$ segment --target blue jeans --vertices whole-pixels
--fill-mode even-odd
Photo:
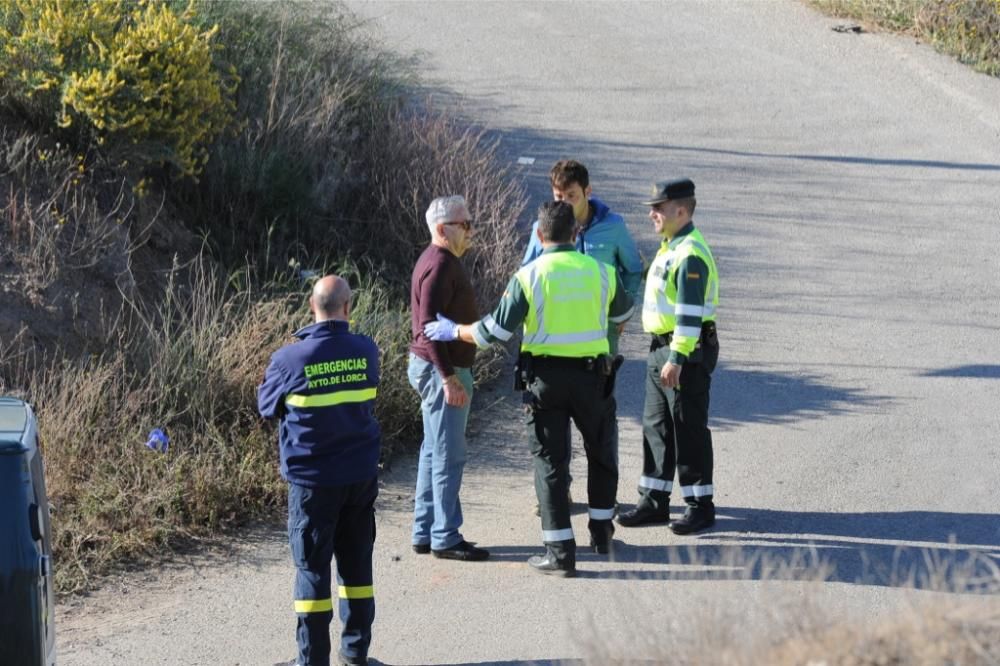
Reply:
[[[424,438],[420,449],[416,484],[412,544],[417,545],[429,544],[433,550],[451,548],[464,540],[459,530],[463,522],[459,493],[467,455],[465,433],[473,391],[473,381],[471,368],[454,368],[469,397],[469,402],[463,407],[453,407],[445,403],[443,379],[432,363],[410,353],[408,369],[409,382],[420,396]]]

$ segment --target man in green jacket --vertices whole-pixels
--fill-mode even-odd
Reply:
[[[542,538],[547,552],[530,558],[528,564],[538,572],[566,577],[575,575],[576,543],[570,520],[570,508],[567,496],[569,468],[569,423],[571,418],[583,436],[588,465],[589,541],[598,554],[610,552],[618,475],[614,446],[615,404],[612,395],[607,327],[626,321],[632,314],[633,304],[614,269],[574,250],[575,223],[571,206],[562,202],[547,202],[540,207],[537,232],[544,253],[514,274],[497,308],[474,324],[458,325],[443,317],[425,326],[425,333],[430,340],[465,340],[481,347],[511,339],[518,327],[524,326],[518,372],[528,410],[527,423],[535,465],[535,487],[541,510]]]
[[[654,229],[664,239],[647,275],[642,317],[644,331],[651,334],[643,418],[643,472],[638,485],[639,498],[634,508],[617,516],[619,524],[628,527],[649,523],[670,521],[669,502],[676,467],[681,494],[687,506],[684,516],[667,525],[675,534],[688,534],[712,526],[715,520],[712,437],[707,424],[711,375],[718,361],[719,347],[715,324],[720,282],[714,258],[705,240],[691,222],[696,203],[694,182],[686,178],[655,184],[649,206]]]

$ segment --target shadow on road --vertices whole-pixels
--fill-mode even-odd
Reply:
[[[826,383],[820,375],[799,371],[793,373],[751,369],[738,369],[721,364],[713,375],[713,399],[711,413],[711,426],[724,429],[747,423],[784,424],[808,419],[866,412],[889,401],[889,397],[868,394],[862,389],[833,386]]]
[[[958,366],[950,368],[942,368],[930,371],[925,371],[921,376],[930,377],[954,377],[977,378],[1000,379],[1000,365],[978,364],[970,365]]]
[[[444,664],[440,666],[584,666],[587,662],[583,660],[575,659],[559,659],[555,660],[543,660],[523,661],[519,660],[499,661],[473,662],[466,662],[451,664]]]
[[[783,153],[773,153],[712,148],[707,147],[664,144],[659,145],[624,142],[601,142],[606,147],[614,147],[628,151],[644,150],[687,152],[740,157],[810,161],[846,164],[899,167],[915,167],[977,171],[1000,171],[1000,164],[992,163],[975,163],[938,160],[891,159],[860,156],[826,155]]]
[[[821,375],[805,372],[780,372],[752,369],[738,369],[721,364],[713,374],[710,425],[713,429],[725,430],[749,423],[786,424],[804,420],[871,411],[890,401],[888,397],[868,394],[862,389],[836,387],[823,382]],[[620,374],[621,380],[631,386],[645,386],[646,363],[644,359],[627,359]],[[644,401],[640,400],[627,401],[619,400],[618,418],[629,418],[641,422]]]
[[[910,587],[947,592],[1000,594],[1000,516],[989,514],[969,514],[923,511],[871,513],[799,512],[720,507],[714,529],[678,543],[655,546],[632,546],[627,543],[630,530],[619,528],[616,537],[615,563],[667,565],[663,568],[580,571],[584,577],[650,580],[696,580],[715,579],[754,580],[819,580],[871,586]],[[663,525],[638,528],[663,530],[665,540],[678,541]],[[603,557],[584,555],[577,560],[585,570],[587,561],[603,561]]]
[[[517,659],[507,661],[464,661],[460,663],[448,664],[440,664],[437,666],[584,666],[587,662],[581,659],[545,659],[530,661],[521,661]],[[393,665],[369,657],[367,662],[373,666],[391,666]],[[286,666],[283,664],[276,664],[273,666]],[[632,661],[628,663],[643,663],[641,662]]]

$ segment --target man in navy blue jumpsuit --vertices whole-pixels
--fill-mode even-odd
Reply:
[[[378,350],[371,338],[349,332],[351,291],[345,280],[331,274],[318,281],[308,302],[316,322],[294,333],[300,340],[275,351],[258,392],[258,410],[265,419],[280,418],[279,434],[281,474],[289,483],[288,527],[290,546],[296,569],[294,605],[297,616],[298,665],[303,666],[329,666],[331,647],[329,628],[332,618],[331,559],[336,558],[340,618],[343,624],[339,655],[341,664],[366,664],[374,613],[372,558],[375,530],[373,505],[377,495],[377,466],[380,452],[381,432],[373,412],[379,376]]]

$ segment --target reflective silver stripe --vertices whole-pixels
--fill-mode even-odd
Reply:
[[[538,269],[535,264],[531,264],[528,277],[532,288],[536,322],[538,331],[541,332],[545,330],[544,323],[544,310],[543,306],[544,300],[544,291],[541,282],[538,278]]]
[[[706,485],[697,485],[693,487],[693,493],[695,497],[701,497],[710,496],[714,495],[714,488],[712,484]]]
[[[664,480],[646,476],[641,476],[639,482],[639,487],[668,492],[672,491],[673,480]]]
[[[711,254],[708,248],[703,244],[689,237],[680,244],[675,249],[675,251],[679,250],[685,245],[689,245],[693,246],[697,248],[708,257],[711,257]]]
[[[590,342],[597,341],[604,339],[607,335],[606,328],[599,331],[591,331],[579,333],[561,334],[547,334],[541,331],[533,335],[524,337],[523,342],[527,344],[569,344]]]
[[[491,315],[486,315],[481,321],[483,325],[490,334],[502,341],[506,342],[512,337],[513,333],[501,327]]]
[[[681,326],[675,327],[674,336],[698,338],[701,333],[701,329],[699,327]]]
[[[695,496],[694,491],[694,486],[681,486],[681,493],[684,498],[689,498]]]
[[[480,329],[481,321],[472,326],[472,333],[475,343],[478,348],[484,348],[489,347],[490,343],[483,335]]]
[[[609,320],[614,323],[620,323],[626,321],[631,318],[635,310],[635,306],[633,305],[624,313],[620,315],[612,317],[609,317]]]
[[[675,307],[674,312],[676,316],[692,316],[703,317],[705,313],[705,307],[701,306],[678,303]]]
[[[589,518],[596,520],[611,520],[614,516],[615,511],[614,508],[608,509],[597,509],[592,507],[588,507]]]
[[[600,313],[599,318],[601,330],[606,332],[608,326],[607,321],[608,317],[609,297],[609,278],[606,264],[598,262],[599,271],[601,283],[600,308]]]
[[[716,310],[716,306],[712,303],[707,303],[704,307],[704,317],[709,317],[715,314]]]
[[[553,542],[573,540],[574,538],[574,534],[572,528],[564,528],[566,529],[554,530],[542,530],[542,536],[543,542]]]
[[[643,311],[649,313],[661,313],[672,312],[666,297],[666,276],[669,271],[669,252],[657,253],[647,274],[647,286],[644,294]],[[658,271],[663,271],[658,276]],[[649,298],[652,293],[653,298]]]

